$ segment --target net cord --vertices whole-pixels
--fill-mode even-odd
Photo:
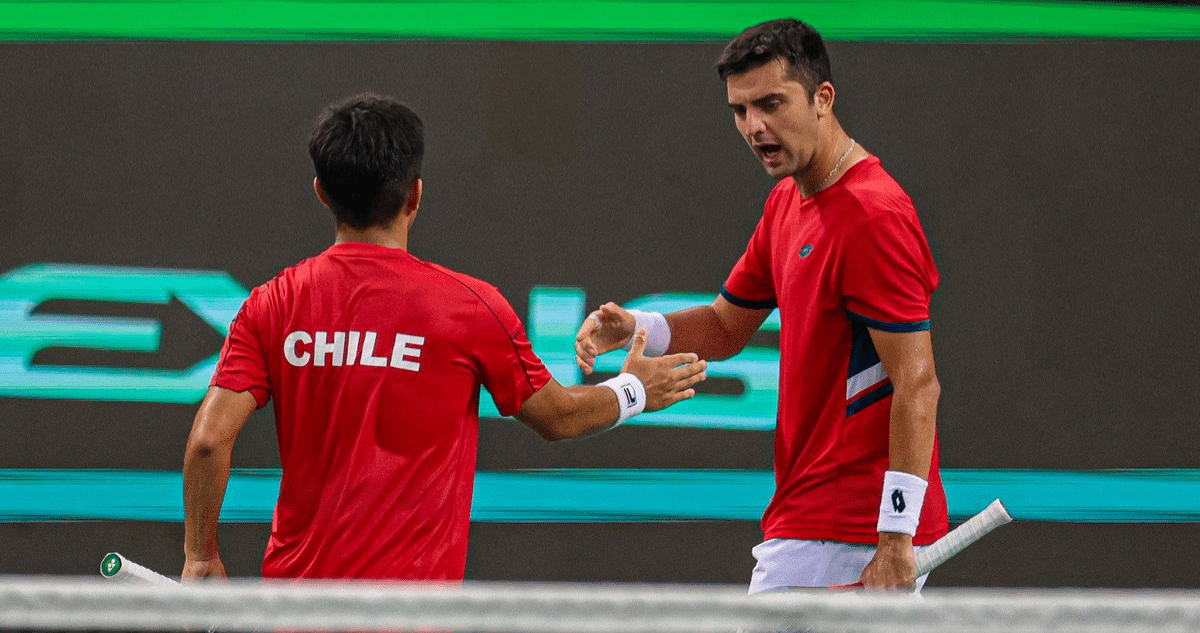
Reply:
[[[703,586],[518,584],[514,583],[469,583],[457,589],[354,582],[331,583],[219,582],[175,586],[113,583],[98,579],[0,577],[0,628],[32,630],[62,629],[121,630],[206,629],[212,626],[228,631],[326,631],[428,629],[538,633],[747,633],[790,630],[831,632],[937,631],[1176,632],[1200,630],[1200,592],[1167,591],[1137,592],[1086,590],[991,591],[969,590],[927,591],[922,598],[893,594],[852,594],[818,591],[746,596],[743,588]]]

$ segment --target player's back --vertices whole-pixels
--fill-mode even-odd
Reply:
[[[287,270],[254,292],[240,318],[252,318],[264,353],[275,412],[283,475],[279,501],[264,563],[265,576],[457,579],[463,574],[478,430],[478,387],[496,382],[496,368],[513,364],[491,360],[498,355],[512,355],[522,326],[496,289],[477,280],[422,261],[403,250],[362,243],[342,243]]]

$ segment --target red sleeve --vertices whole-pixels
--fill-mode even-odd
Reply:
[[[482,301],[476,314],[476,331],[480,334],[478,346],[475,351],[477,365],[480,369],[482,383],[490,393],[499,412],[505,416],[512,416],[520,410],[524,402],[551,379],[551,374],[539,358],[535,355],[522,323],[508,302],[493,288],[491,293],[482,296]]]
[[[264,311],[259,307],[264,295],[260,286],[254,290],[244,303],[230,326],[219,360],[210,385],[238,392],[249,391],[255,398],[260,409],[269,401],[269,386],[267,374],[267,357],[258,332],[264,331],[259,318]]]
[[[744,252],[731,271],[721,291],[721,295],[732,304],[749,309],[769,309],[777,307],[777,301],[771,267],[771,250],[768,214],[764,213],[757,226]]]
[[[938,276],[924,234],[912,207],[907,210],[887,210],[869,215],[862,225],[850,234],[845,249],[841,288],[848,317],[873,328],[893,332],[910,332],[926,330],[930,327],[929,300],[938,283]]]

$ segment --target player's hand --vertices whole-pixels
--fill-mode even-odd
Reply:
[[[914,591],[916,587],[916,562],[911,536],[901,533],[881,532],[877,551],[862,573],[859,580],[866,591],[897,590]]]
[[[587,374],[592,374],[596,357],[623,346],[633,333],[636,321],[632,315],[616,303],[609,302],[590,314],[584,320],[577,334],[575,346],[577,364]]]
[[[662,409],[682,400],[688,399],[696,395],[693,386],[706,378],[707,362],[698,358],[695,353],[681,353],[651,358],[644,357],[647,335],[646,330],[638,330],[634,336],[632,346],[620,371],[634,374],[642,381],[647,393],[645,411],[654,411]]]
[[[186,559],[181,576],[181,581],[186,582],[193,580],[208,578],[227,578],[227,573],[219,555],[212,558],[203,560]]]

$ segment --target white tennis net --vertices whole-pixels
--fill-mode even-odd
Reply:
[[[928,590],[922,598],[901,595],[812,592],[746,596],[742,587],[580,584],[472,583],[454,589],[375,583],[252,582],[236,581],[183,586],[114,583],[96,579],[0,577],[0,630],[138,630],[311,631],[424,630],[531,633],[750,633],[774,631],[851,632],[1073,632],[1200,631],[1200,591],[1020,590]]]

